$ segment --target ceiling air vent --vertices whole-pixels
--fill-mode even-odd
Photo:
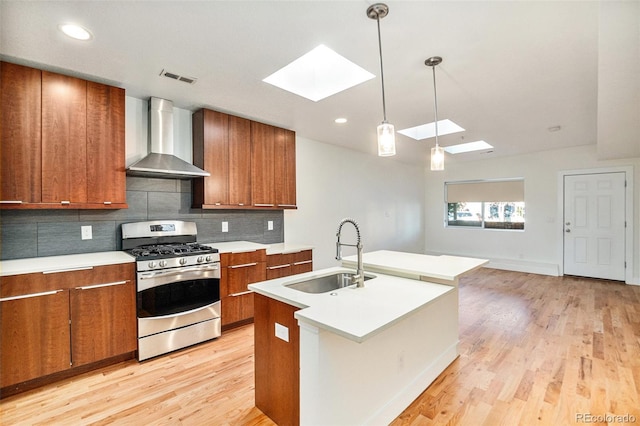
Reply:
[[[197,80],[196,78],[183,76],[173,73],[170,72],[163,69],[160,75],[163,76],[176,80],[190,84],[195,84]]]

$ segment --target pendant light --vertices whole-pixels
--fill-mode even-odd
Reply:
[[[378,154],[380,156],[392,156],[396,154],[395,145],[395,137],[394,126],[387,122],[384,86],[384,78],[383,67],[382,50],[380,30],[380,19],[381,19],[388,15],[389,9],[387,5],[382,3],[377,3],[367,7],[367,16],[371,19],[375,19],[377,22],[379,49],[382,89],[383,121],[377,128]]]
[[[433,74],[434,96],[435,126],[435,137],[436,141],[435,147],[431,149],[431,171],[440,171],[444,170],[444,149],[438,145],[438,118],[437,97],[436,84],[435,67],[442,62],[442,58],[438,56],[434,56],[425,60],[425,65],[431,67]]]

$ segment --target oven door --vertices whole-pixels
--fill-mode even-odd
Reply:
[[[219,264],[209,264],[191,267],[175,268],[170,270],[143,272],[137,273],[137,295],[138,337],[142,337],[194,323],[220,317],[220,273]]]

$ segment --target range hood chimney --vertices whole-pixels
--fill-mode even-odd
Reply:
[[[127,168],[127,174],[133,176],[163,178],[186,179],[210,176],[209,173],[179,158],[174,155],[173,126],[173,103],[168,100],[152,97],[149,102],[149,154]]]

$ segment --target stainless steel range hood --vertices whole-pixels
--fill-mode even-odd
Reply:
[[[185,179],[210,176],[209,173],[179,158],[174,155],[173,126],[173,103],[168,100],[152,97],[149,102],[149,154],[127,168],[127,174],[133,176],[164,178]]]

